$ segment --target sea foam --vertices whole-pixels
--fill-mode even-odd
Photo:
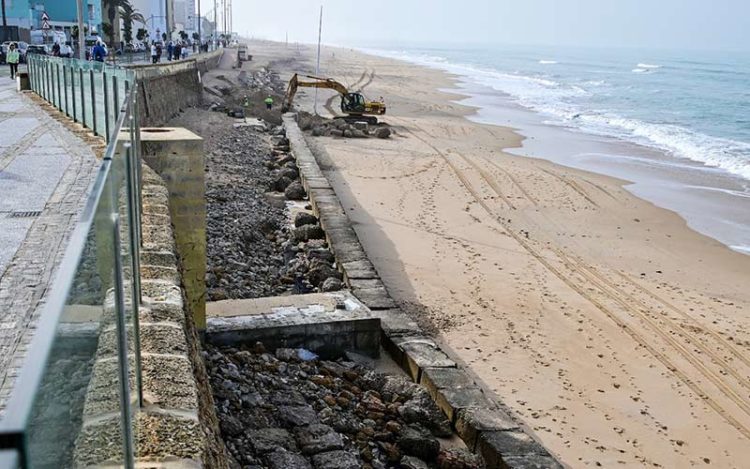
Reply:
[[[616,138],[657,149],[675,157],[687,159],[702,163],[709,167],[718,168],[750,180],[750,143],[732,139],[716,137],[679,125],[653,122],[621,115],[615,112],[585,106],[586,100],[601,96],[600,88],[610,86],[603,80],[585,80],[575,84],[560,82],[548,75],[502,71],[492,67],[453,62],[443,57],[414,54],[406,52],[368,51],[378,54],[444,70],[462,77],[465,82],[489,88],[510,96],[518,104],[551,117],[551,123],[577,128],[588,133]],[[634,73],[649,74],[662,66],[640,62]],[[624,88],[628,94],[630,85]]]

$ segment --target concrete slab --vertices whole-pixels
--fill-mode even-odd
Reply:
[[[227,300],[208,302],[206,306],[207,316],[212,317],[229,317],[265,314],[278,309],[294,308],[299,309],[307,309],[312,306],[317,305],[321,306],[327,311],[334,311],[338,303],[350,297],[344,294],[324,293],[311,293],[313,294],[270,297],[251,299]],[[356,299],[352,299],[356,304]]]
[[[305,348],[325,357],[336,357],[349,350],[377,357],[380,347],[380,320],[372,315],[368,309],[348,292],[329,293],[244,300],[214,302],[207,305],[208,312],[206,338],[213,343],[227,345],[246,343],[263,342],[267,349],[286,348]]]
[[[369,308],[373,310],[384,309],[391,309],[396,307],[394,300],[389,296],[385,288],[381,287],[382,288],[374,288],[360,289],[356,290],[355,294],[358,299]]]
[[[507,414],[499,409],[473,408],[462,409],[457,412],[456,418],[454,424],[456,431],[462,439],[472,451],[476,451],[476,447],[479,440],[480,435],[485,432],[516,430],[520,428],[518,424]]]
[[[368,260],[359,260],[361,261],[342,262],[341,266],[344,272],[346,278],[351,280],[356,279],[370,279],[379,278],[378,274],[371,262]]]
[[[509,431],[495,431],[483,433],[479,439],[478,450],[484,459],[488,469],[504,469],[508,467],[519,467],[511,464],[515,460],[519,462],[526,461],[525,467],[532,467],[555,468],[562,467],[554,461],[546,450],[535,440],[527,434],[519,430],[511,430]],[[537,465],[532,461],[537,461],[548,465]]]

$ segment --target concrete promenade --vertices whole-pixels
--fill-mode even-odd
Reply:
[[[0,413],[4,407],[36,326],[48,287],[65,250],[67,238],[72,231],[99,166],[97,158],[89,146],[45,111],[29,96],[15,91],[15,82],[10,80],[8,68],[3,67],[0,73]]]

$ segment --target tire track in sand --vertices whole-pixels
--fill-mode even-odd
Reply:
[[[750,416],[750,404],[719,376],[691,352],[674,339],[643,313],[629,304],[627,300],[633,301],[632,295],[628,295],[602,275],[591,271],[590,267],[573,260],[560,250],[551,245],[547,246],[556,256],[568,271],[567,275],[540,254],[531,243],[513,230],[495,211],[478,192],[461,169],[456,166],[449,156],[412,130],[405,127],[406,131],[432,149],[443,158],[464,187],[476,201],[503,229],[503,234],[509,235],[530,254],[547,269],[573,290],[603,313],[650,353],[712,409],[746,437],[750,439],[750,429],[736,418],[702,387],[691,378],[688,372],[678,367],[668,354],[660,351],[639,331],[620,317],[611,306],[607,307],[604,302],[614,302],[633,316],[649,325],[652,332],[656,334],[679,355],[712,384],[734,404]],[[480,176],[494,190],[502,192],[496,181],[488,180],[486,171],[480,171]],[[602,300],[589,293],[591,283],[596,286]],[[573,281],[570,274],[577,275],[584,280],[583,285]],[[434,137],[416,124],[412,123],[417,129],[433,140]],[[464,155],[455,154],[475,168]],[[504,194],[498,193],[501,198],[506,198]],[[626,298],[621,298],[624,292]],[[574,186],[569,186],[577,191]]]

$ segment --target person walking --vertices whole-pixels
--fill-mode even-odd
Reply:
[[[162,44],[160,41],[156,46],[156,58],[157,56],[156,62],[159,63],[160,63],[162,54],[163,52]]]
[[[17,48],[16,43],[11,43],[9,47],[7,55],[6,60],[10,67],[11,79],[15,79],[18,72],[18,66],[20,59],[20,54]]]
[[[157,50],[156,43],[154,42],[152,42],[151,49],[150,51],[152,60],[152,64],[156,64],[157,62]]]
[[[93,57],[94,61],[99,62],[104,62],[106,58],[107,54],[107,52],[100,40],[98,41],[95,46],[93,50]]]
[[[268,110],[271,110],[273,106],[274,101],[273,98],[269,95],[264,101]]]
[[[167,46],[167,55],[168,61],[171,61],[172,60],[175,47],[173,41],[170,41]]]

